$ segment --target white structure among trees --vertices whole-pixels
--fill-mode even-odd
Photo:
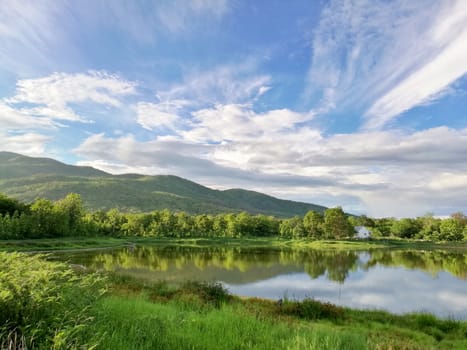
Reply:
[[[367,228],[364,226],[357,226],[355,227],[356,235],[355,237],[361,239],[365,239],[370,238],[371,234],[371,231]]]

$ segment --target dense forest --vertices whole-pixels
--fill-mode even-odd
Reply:
[[[393,218],[381,218],[375,219],[364,216],[349,216],[339,207],[326,209],[324,214],[310,210],[306,215],[284,219],[263,215],[252,215],[245,212],[210,215],[190,215],[184,212],[174,212],[167,210],[155,211],[148,213],[123,213],[114,208],[108,211],[87,211],[84,207],[80,196],[72,193],[60,200],[54,202],[46,199],[38,199],[28,205],[0,193],[0,239],[46,238],[80,236],[143,236],[184,238],[185,237],[243,237],[247,236],[264,237],[277,237],[297,239],[303,238],[322,239],[338,239],[354,237],[356,226],[366,226],[371,232],[372,237],[385,237],[409,239],[421,239],[437,241],[460,241],[467,237],[467,217],[462,213],[454,213],[448,218],[442,219],[427,215],[422,217],[397,219]]]

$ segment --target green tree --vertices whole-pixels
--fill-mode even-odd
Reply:
[[[7,213],[3,215],[0,215],[0,239],[10,239],[14,238],[12,234],[11,223],[11,218],[9,213]]]
[[[324,224],[323,226],[324,230],[324,234],[326,238],[338,238],[351,237],[355,235],[355,231],[353,226],[351,225],[341,207],[334,208],[326,209],[324,216]]]
[[[19,202],[18,200],[8,197],[0,192],[0,215],[4,215],[6,214],[13,215],[16,211],[20,213],[27,210],[27,205],[24,204]]]
[[[442,240],[453,241],[458,241],[463,239],[464,235],[463,230],[464,232],[464,227],[460,221],[453,218],[448,218],[450,219],[445,219],[441,221],[440,228],[440,239]]]
[[[303,221],[303,225],[305,233],[305,235],[309,237],[320,238],[323,236],[323,232],[324,218],[322,214],[318,212],[314,211],[310,211],[304,216]]]
[[[121,231],[123,235],[130,236],[144,236],[150,224],[151,218],[146,214],[126,214],[126,222],[121,225]]]
[[[110,209],[106,214],[104,220],[104,224],[106,231],[110,235],[114,236],[118,236],[121,235],[122,231],[122,226],[127,222],[127,218],[121,213],[116,209]]]
[[[197,215],[194,220],[194,224],[196,235],[201,236],[211,236],[211,235],[213,231],[213,218],[205,214],[201,214],[203,215]]]
[[[241,229],[240,224],[237,220],[235,214],[227,214],[226,216],[225,214],[226,230],[226,236],[229,237],[236,237],[241,235]]]
[[[85,234],[85,228],[83,222],[83,218],[85,214],[85,210],[80,195],[75,193],[70,193],[64,198],[58,201],[54,205],[54,209],[56,213],[57,219],[60,219],[62,235],[77,235],[77,236]]]
[[[374,222],[375,226],[374,226],[381,235],[383,237],[387,237],[391,235],[391,228],[393,224],[396,220],[393,218],[381,218],[379,219],[374,219]],[[372,229],[372,233],[376,232]]]
[[[53,203],[49,200],[40,198],[35,201],[31,206],[31,229],[27,236],[30,238],[51,237],[56,237],[60,235],[59,227],[60,229],[61,225],[57,222],[57,218]]]
[[[239,237],[247,235],[252,235],[253,229],[253,221],[250,215],[251,214],[249,214],[245,212],[241,212],[240,214],[236,215],[235,222],[236,220],[236,228],[237,232],[236,236]]]
[[[219,214],[221,215],[217,215],[214,217],[213,226],[214,234],[217,236],[227,236],[228,232],[227,230],[228,226],[227,220],[225,216],[226,215]]]
[[[451,213],[451,218],[452,218],[460,222],[463,226],[467,226],[467,216],[462,212],[456,212],[452,214]]]
[[[419,221],[419,226],[421,226],[421,230],[415,235],[416,238],[425,239],[433,239],[435,240],[439,238],[440,224],[441,220],[434,217],[432,213],[428,213],[422,217],[417,218],[418,223]]]
[[[415,219],[408,218],[404,218],[399,220],[395,220],[391,228],[391,232],[394,236],[402,238],[407,238],[409,239],[414,238],[416,234],[420,232],[422,228],[420,222]]]
[[[305,237],[306,235],[305,229],[303,224],[303,220],[300,216],[295,216],[295,217],[288,219],[282,220],[279,227],[279,232],[282,237],[291,238],[296,238],[296,239]]]
[[[177,222],[176,227],[177,225],[177,229],[183,237],[189,237],[193,235],[194,233],[194,228],[195,226],[193,217],[184,212],[180,212],[176,214]]]
[[[250,234],[254,236],[259,237],[273,236],[278,234],[278,223],[276,219],[272,217],[270,217],[263,215],[258,215],[251,217],[252,230],[251,230]]]

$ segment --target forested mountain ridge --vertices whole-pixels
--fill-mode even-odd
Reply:
[[[89,167],[68,165],[49,158],[33,158],[10,152],[0,152],[0,191],[21,201],[28,202],[40,197],[53,200],[57,200],[64,197],[71,192],[80,194],[85,206],[89,209],[93,210],[117,208],[123,211],[137,211],[148,212],[154,210],[169,209],[175,211],[185,211],[192,214],[236,212],[246,211],[253,214],[263,214],[281,217],[288,217],[296,215],[303,215],[310,210],[322,212],[327,208],[318,205],[278,199],[261,193],[239,189],[232,189],[223,191],[211,189],[191,181],[173,175],[163,175],[149,176],[136,174],[114,175]]]

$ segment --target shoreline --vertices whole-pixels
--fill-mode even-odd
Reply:
[[[279,248],[302,249],[347,250],[401,249],[430,250],[445,250],[467,252],[467,242],[438,242],[383,239],[360,240],[356,239],[336,240],[310,240],[304,239],[296,240],[272,238],[245,237],[239,238],[227,238],[223,237],[213,238],[194,238],[140,237],[123,237],[119,238],[98,236],[94,237],[49,238],[10,240],[0,240],[0,251],[18,251],[40,253],[63,251],[79,251],[107,249],[136,245],[158,245],[192,247],[202,247],[217,246],[252,248]]]

